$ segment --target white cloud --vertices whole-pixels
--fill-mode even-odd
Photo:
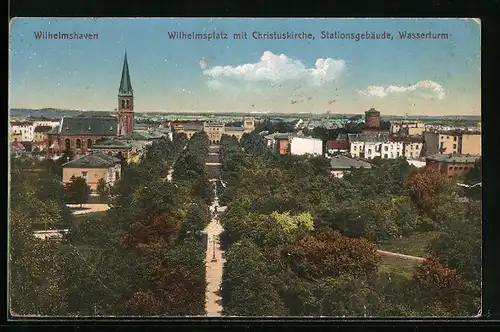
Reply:
[[[431,98],[443,99],[446,95],[445,91],[441,85],[436,82],[428,80],[419,81],[415,84],[407,87],[397,86],[368,86],[368,88],[364,90],[359,90],[358,93],[364,96],[375,96],[381,98],[383,98],[391,94],[398,94],[411,92],[418,93],[422,96],[430,99]]]
[[[345,68],[345,62],[342,60],[337,60],[330,58],[325,59],[321,58],[317,59],[313,68],[307,68],[301,60],[293,60],[284,54],[278,55],[266,50],[258,63],[252,63],[235,66],[217,66],[204,70],[204,75],[208,76],[212,79],[206,83],[211,88],[219,89],[228,85],[232,85],[243,82],[250,83],[257,83],[261,82],[274,83],[280,83],[293,80],[301,80],[313,86],[321,86],[328,82],[336,80],[342,73]]]

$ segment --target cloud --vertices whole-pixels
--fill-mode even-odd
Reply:
[[[313,68],[307,68],[301,60],[293,60],[284,54],[276,55],[269,51],[265,51],[258,63],[252,63],[235,66],[217,66],[204,70],[204,75],[208,76],[212,79],[206,83],[210,88],[221,88],[225,86],[244,82],[247,83],[282,83],[288,81],[294,81],[301,80],[313,86],[321,86],[339,78],[345,68],[345,64],[344,60],[338,60],[330,58],[318,58]]]
[[[364,90],[359,90],[358,93],[364,96],[373,96],[383,98],[389,95],[394,94],[399,94],[412,92],[414,93],[418,93],[422,96],[430,99],[432,98],[443,99],[446,95],[445,91],[441,85],[436,82],[428,80],[419,81],[415,84],[407,87],[397,86],[368,86],[368,88]]]

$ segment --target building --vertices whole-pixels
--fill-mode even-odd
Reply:
[[[380,112],[376,110],[372,108],[365,112],[365,130],[378,130],[380,129],[380,125],[381,119]]]
[[[423,135],[424,130],[426,125],[422,122],[413,120],[396,120],[390,122],[390,133],[393,135],[408,136],[412,136]]]
[[[327,141],[326,144],[326,154],[325,152],[326,157],[330,157],[340,153],[345,153],[349,152],[350,148],[350,143],[348,139],[341,139],[337,138],[336,140]]]
[[[130,143],[124,142],[114,139],[110,139],[108,140],[100,141],[95,143],[90,149],[90,153],[93,154],[99,153],[106,154],[111,156],[115,156],[121,154],[127,161],[131,156],[133,146]]]
[[[225,124],[224,123],[214,122],[205,122],[203,126],[203,129],[207,134],[211,144],[219,144],[225,128]]]
[[[39,151],[43,151],[46,147],[47,139],[47,134],[54,128],[50,126],[38,126],[34,128],[34,134],[32,144],[32,149],[33,149],[37,148]]]
[[[268,148],[282,155],[288,154],[289,142],[291,134],[287,133],[281,133],[278,132],[264,136],[265,141],[266,140]]]
[[[184,133],[189,138],[195,133],[200,132],[204,130],[204,123],[198,121],[194,122],[174,121],[170,123],[170,125],[175,132],[178,133]]]
[[[61,119],[60,124],[47,134],[47,141],[46,158],[56,158],[61,155],[66,150],[70,150],[77,157],[87,154],[94,144],[102,140],[112,139],[133,140],[134,133],[134,99],[129,70],[126,51],[125,53],[120,84],[118,92],[118,112],[117,117],[108,116],[106,117],[86,116],[64,117]]]
[[[366,168],[368,169],[372,167],[372,165],[365,161],[351,158],[347,156],[341,154],[333,156],[330,160],[330,173],[338,178],[342,178],[346,174],[350,173],[353,169],[362,168]]]
[[[408,160],[418,160],[422,159],[423,155],[423,136],[409,136],[402,138],[399,137],[395,138],[391,138],[391,140],[401,140],[404,146],[403,153],[404,157]]]
[[[348,134],[348,138],[350,143],[350,153],[351,157],[356,158],[372,159],[376,157],[382,157],[382,144],[389,142],[389,137],[388,133],[367,134],[363,133],[364,134]],[[391,150],[395,150],[395,149],[391,147]],[[389,159],[390,154],[388,154]]]
[[[255,128],[255,121],[253,117],[244,117],[243,120],[242,124],[239,126],[231,125],[233,126],[225,126],[224,130],[224,134],[236,137],[239,141],[243,135],[243,134],[252,132]]]
[[[120,159],[101,153],[96,153],[91,155],[87,155],[69,162],[62,165],[63,171],[63,183],[66,184],[71,182],[71,177],[81,177],[86,180],[92,191],[96,191],[98,182],[102,178],[110,188],[112,187],[121,176],[121,163]]]
[[[55,156],[60,156],[66,150],[71,150],[76,157],[86,155],[93,145],[102,140],[111,139],[116,137],[117,129],[117,119],[114,117],[63,117],[59,126],[55,128],[47,134],[47,141],[46,158],[52,158]]]
[[[464,177],[474,166],[476,162],[480,159],[480,155],[463,155],[441,154],[437,154],[426,157],[426,167],[433,168],[437,170],[442,173],[449,178],[455,179]]]
[[[38,126],[48,126],[52,128],[53,128],[59,125],[60,120],[58,119],[49,118],[43,117],[36,117],[30,116],[25,120],[32,122],[35,128]]]
[[[478,131],[467,131],[457,130],[449,131],[436,130],[432,131],[424,131],[424,145],[425,155],[429,156],[436,154],[462,154],[481,155],[481,133]]]
[[[290,153],[293,155],[306,155],[304,154],[318,155],[323,156],[323,140],[317,139],[310,137],[292,137],[290,140]]]
[[[34,129],[35,127],[33,122],[29,121],[11,121],[10,126],[11,139],[14,138],[12,141],[15,141],[16,139],[20,141],[27,142],[31,142],[33,139],[34,133]],[[20,140],[17,138],[21,138]]]

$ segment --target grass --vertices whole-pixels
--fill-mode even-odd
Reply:
[[[78,224],[85,220],[94,219],[100,220],[107,215],[107,211],[99,211],[97,212],[93,212],[85,214],[75,215],[72,216],[72,227],[78,227]]]
[[[378,244],[378,249],[398,253],[420,257],[427,257],[426,249],[431,240],[435,238],[439,235],[439,232],[424,232],[406,237],[393,239],[389,241],[385,241]],[[422,262],[413,261],[396,257],[386,256],[381,256],[380,275],[383,276],[388,274],[395,277],[400,277],[408,279],[411,279],[414,271]]]
[[[378,249],[382,250],[387,251],[420,257],[424,257],[427,256],[426,249],[430,242],[439,235],[439,232],[426,232],[412,235],[407,237],[398,238],[387,241],[381,242],[378,245]]]
[[[411,278],[416,267],[420,266],[421,263],[417,261],[412,261],[403,259],[396,257],[385,256],[381,256],[380,271],[379,269],[380,274],[389,274],[393,276],[398,276],[403,277],[407,279]]]

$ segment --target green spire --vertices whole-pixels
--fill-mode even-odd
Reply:
[[[130,77],[127,58],[127,54],[125,50],[124,64],[123,65],[121,80],[119,90],[119,94],[122,95],[132,95],[133,93]]]

